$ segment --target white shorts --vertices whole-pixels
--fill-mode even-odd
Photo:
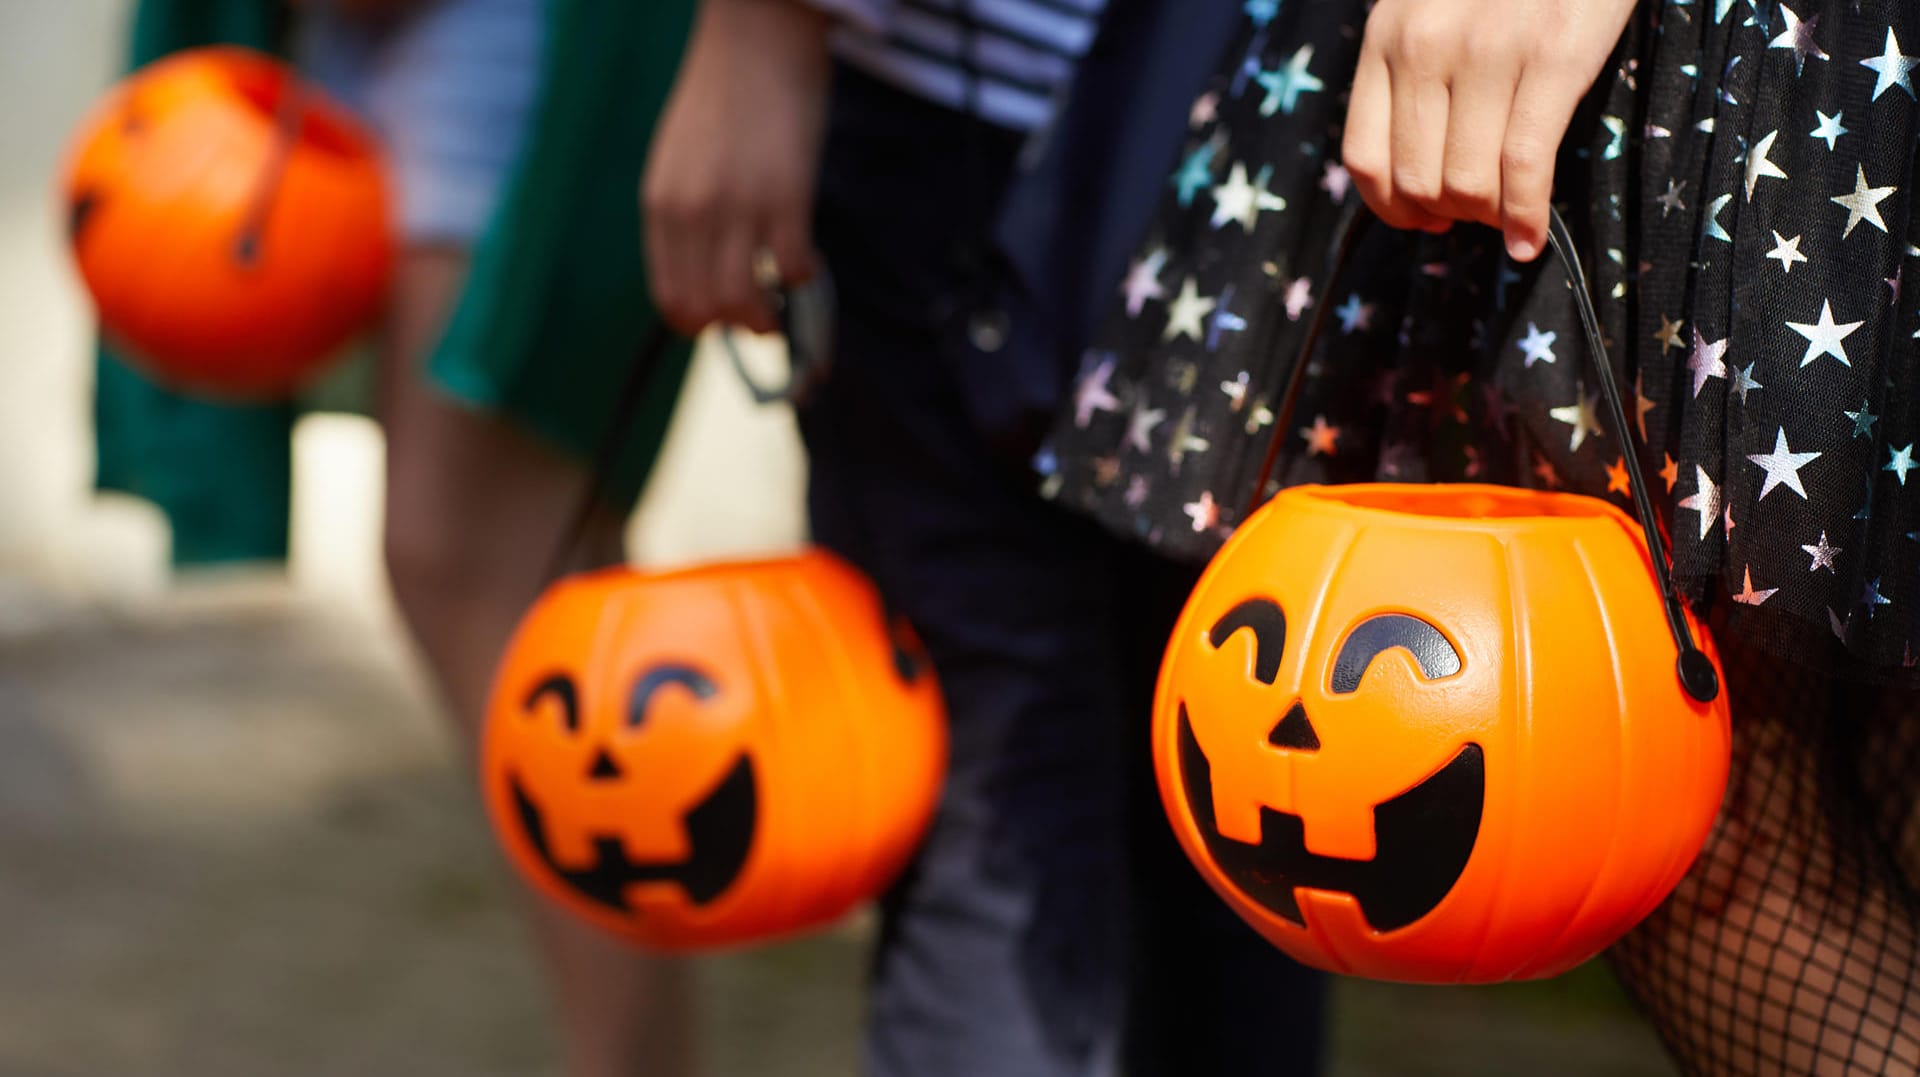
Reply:
[[[524,140],[540,85],[545,0],[427,0],[398,19],[363,21],[340,13],[330,1],[309,4],[296,51],[303,72],[369,121],[385,142],[398,203],[398,223],[403,242],[473,245],[486,230]]]

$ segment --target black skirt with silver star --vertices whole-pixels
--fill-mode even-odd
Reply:
[[[1627,504],[1625,453],[1637,451],[1674,545],[1677,574],[1697,600],[1724,602],[1749,637],[1801,659],[1816,651],[1882,671],[1916,663],[1920,645],[1920,276],[1904,285],[1917,249],[1913,189],[1920,132],[1920,3],[1906,0],[1677,0],[1643,5],[1571,130],[1560,157],[1557,196],[1582,245],[1634,429],[1614,430],[1599,405],[1563,273],[1551,258],[1515,265],[1492,230],[1463,226],[1442,237],[1372,231],[1343,280],[1327,279],[1327,244],[1344,204],[1357,197],[1338,157],[1340,127],[1367,6],[1359,0],[1253,1],[1243,34],[1192,108],[1190,138],[1040,463],[1048,493],[1177,557],[1205,558],[1245,514],[1269,439],[1278,435],[1285,482],[1480,481],[1567,489]],[[1275,400],[1311,312],[1336,304],[1296,415],[1275,416]]]

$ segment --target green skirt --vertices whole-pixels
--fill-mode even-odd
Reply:
[[[546,56],[532,122],[492,223],[474,251],[469,280],[428,369],[430,379],[457,401],[501,414],[584,462],[609,436],[621,387],[657,321],[644,274],[637,192],[644,156],[690,28],[693,0],[547,0]],[[237,407],[186,398],[161,388],[102,348],[96,394],[97,486],[152,499],[172,521],[176,564],[280,558],[286,550],[291,468],[290,427],[300,411],[355,404],[351,371],[302,402]],[[222,41],[276,51],[285,38],[282,0],[140,0],[134,19],[132,61],[135,66],[180,49]],[[619,435],[623,448],[603,482],[609,497],[624,505],[637,498],[661,446],[692,349],[679,342],[651,376],[637,419]]]

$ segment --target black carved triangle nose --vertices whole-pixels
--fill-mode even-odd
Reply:
[[[1320,744],[1301,702],[1296,701],[1293,706],[1271,732],[1268,739],[1274,746],[1300,751],[1318,751]]]
[[[622,776],[622,772],[617,763],[603,746],[597,753],[589,771],[588,778],[595,781],[615,780]]]

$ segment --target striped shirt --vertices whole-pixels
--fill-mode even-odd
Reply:
[[[830,39],[837,57],[867,73],[946,107],[968,111],[997,126],[1028,131],[1045,125],[1095,35],[1105,0],[810,0],[815,6],[842,19]]]

